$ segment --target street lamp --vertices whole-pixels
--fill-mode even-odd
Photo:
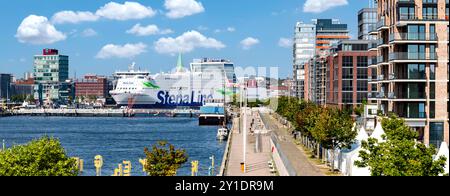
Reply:
[[[243,111],[243,173],[246,173],[246,161],[247,137],[247,117],[246,113],[247,107],[247,95],[246,86],[243,87],[243,94],[242,92],[243,96],[245,92],[245,97],[243,97],[244,106]]]

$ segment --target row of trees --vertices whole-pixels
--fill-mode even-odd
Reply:
[[[302,136],[307,138],[315,143],[315,149],[319,152],[320,147],[332,150],[331,161],[333,163],[335,158],[335,150],[338,149],[348,148],[354,141],[357,134],[357,130],[353,129],[353,121],[350,112],[337,109],[338,108],[324,108],[310,102],[306,102],[292,97],[282,97],[278,99],[277,107],[273,109],[279,114],[291,122],[295,130],[300,132]],[[334,164],[331,164],[332,166],[332,171],[334,171]]]
[[[36,101],[34,97],[34,95],[13,95],[12,97],[11,95],[10,101],[12,102],[21,103],[25,101],[29,102],[30,103],[34,103]]]
[[[377,141],[377,139],[371,138],[361,144],[363,150],[360,153],[361,160],[354,164],[359,167],[370,167],[372,176],[435,176],[443,174],[446,161],[445,157],[439,157],[437,161],[433,159],[437,149],[434,146],[428,147],[421,143],[417,142],[418,133],[409,127],[404,120],[393,115],[388,118],[383,118],[382,122],[382,126],[385,132],[384,141]],[[343,149],[349,147],[353,143],[358,131],[353,129],[353,122],[350,111],[342,111],[337,109],[321,107],[313,103],[307,102],[291,97],[280,97],[277,106],[272,108],[280,115],[286,118],[292,125],[295,130],[300,132],[302,136],[316,144],[312,150],[319,151],[320,147],[332,150],[332,156],[331,163],[334,163],[334,153],[336,148]],[[331,164],[333,172],[335,164]]]
[[[79,175],[78,169],[76,165],[76,160],[68,156],[58,139],[47,137],[43,137],[43,138],[31,141],[27,144],[14,146],[3,151],[0,150],[0,176],[75,176]],[[150,151],[147,147],[143,150],[146,157],[147,164],[145,164],[145,169],[150,176],[174,176],[179,168],[189,160],[185,150],[177,149],[172,145],[164,141],[161,141],[156,144],[155,143]]]

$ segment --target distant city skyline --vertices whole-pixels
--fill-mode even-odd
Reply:
[[[238,67],[271,67],[278,66],[280,78],[292,77],[292,46],[293,32],[296,22],[301,21],[308,23],[317,18],[335,18],[348,25],[352,38],[357,39],[357,11],[370,5],[368,1],[346,0],[268,0],[264,1],[250,0],[241,1],[235,0],[220,1],[212,0],[172,0],[150,1],[88,1],[88,0],[57,2],[49,0],[37,1],[18,0],[4,5],[0,14],[5,20],[0,21],[2,28],[0,35],[1,48],[0,59],[0,73],[10,73],[21,79],[25,72],[33,72],[33,55],[40,55],[43,48],[54,48],[59,50],[61,54],[69,56],[69,77],[81,77],[86,74],[110,75],[117,70],[126,70],[129,64],[136,62],[138,67],[152,72],[169,71],[176,67],[178,52],[182,52],[185,67],[196,58],[222,58],[231,60]],[[340,11],[345,8],[345,12]]]

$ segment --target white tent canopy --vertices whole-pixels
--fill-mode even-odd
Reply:
[[[368,139],[369,137],[364,127],[365,126],[361,126],[361,128],[360,128],[356,137],[356,140],[359,142],[363,141]]]
[[[442,143],[438,152],[435,158],[435,160],[439,159],[442,156],[446,157],[446,162],[444,170],[445,170],[445,173],[449,173],[449,150],[448,146],[446,142],[442,142]]]
[[[378,120],[377,125],[375,128],[374,132],[372,133],[371,137],[376,139],[380,142],[385,142],[385,141],[382,137],[385,133],[382,127],[382,124],[380,120]]]

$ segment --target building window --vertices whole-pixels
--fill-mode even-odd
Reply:
[[[351,80],[342,80],[342,91],[353,91],[353,81]]]
[[[425,5],[422,9],[422,13],[423,19],[428,20],[433,20],[437,19],[437,7],[435,6],[426,6],[425,8]]]
[[[345,67],[353,67],[353,56],[343,56],[343,60],[342,58],[343,61],[342,66]]]
[[[348,103],[352,104],[353,102],[353,93],[349,92],[343,92],[342,95],[342,103]]]
[[[430,132],[429,130],[430,145],[434,145],[437,148],[439,148],[443,140],[444,130],[444,123],[440,122],[430,122]]]

